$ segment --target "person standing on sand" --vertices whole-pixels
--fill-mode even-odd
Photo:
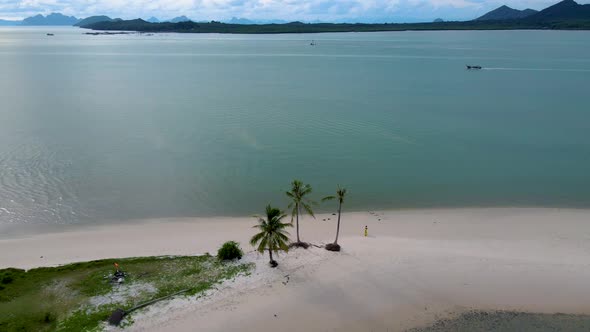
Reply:
[[[368,226],[365,226],[364,235],[366,238],[368,235]]]

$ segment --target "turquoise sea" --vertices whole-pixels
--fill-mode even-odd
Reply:
[[[317,198],[332,192],[339,183],[351,192],[346,209],[487,206],[529,206],[590,207],[590,32],[565,31],[492,31],[351,33],[272,35],[179,34],[88,36],[80,28],[0,28],[0,228],[24,225],[90,224],[148,218],[256,214],[269,202],[282,206],[290,181],[296,177],[315,186]],[[482,65],[484,70],[467,71],[465,64]]]

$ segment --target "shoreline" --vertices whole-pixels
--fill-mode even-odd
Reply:
[[[101,220],[94,223],[90,222],[72,223],[46,224],[26,223],[22,224],[8,223],[0,224],[0,241],[22,239],[43,235],[76,232],[83,232],[108,228],[113,227],[159,223],[186,223],[214,221],[245,220],[247,219],[254,220],[253,215],[215,215],[147,218],[115,219]],[[497,205],[475,205],[471,206],[436,206],[364,209],[360,210],[343,211],[344,214],[359,214],[372,212],[385,213],[409,213],[414,212],[418,213],[464,211],[505,210],[515,210],[572,211],[588,211],[590,214],[590,207],[571,205],[557,206],[517,205],[513,206]],[[332,215],[332,211],[322,211],[316,213],[317,216],[322,215]]]
[[[0,268],[7,268],[11,261],[18,268],[30,268],[59,265],[96,259],[154,255],[198,255],[215,251],[217,247],[227,240],[231,240],[232,234],[224,235],[223,228],[235,229],[234,234],[246,243],[250,230],[248,226],[256,223],[252,216],[241,217],[229,216],[216,216],[214,217],[187,217],[132,219],[120,222],[112,221],[96,225],[92,224],[62,225],[26,225],[33,227],[34,231],[8,233],[9,237],[0,237]],[[566,213],[570,215],[587,215],[590,219],[590,209],[581,208],[533,207],[466,207],[464,208],[412,208],[343,212],[343,236],[351,234],[350,223],[355,224],[359,229],[356,235],[362,235],[363,223],[384,221],[383,223],[393,221],[400,216],[402,222],[409,217],[416,220],[427,218],[434,219],[441,215],[447,218],[457,215],[462,216],[474,214],[489,217],[506,214],[547,214]],[[334,221],[334,213],[318,213],[315,219],[305,215],[302,220],[302,236],[306,237],[306,228],[313,241],[328,241],[335,224],[328,226],[328,221]],[[88,252],[95,252],[96,248],[101,254],[70,254],[66,251],[56,250],[57,256],[52,259],[42,254],[42,250],[47,247],[62,248],[68,241],[88,248]],[[28,251],[23,249],[31,243],[42,244],[41,249],[37,246],[36,251],[45,259],[37,259]],[[174,236],[183,240],[178,242],[179,248],[170,248],[167,253],[166,238]],[[129,255],[115,249],[126,249],[136,241],[140,244],[146,244],[145,249],[134,248]],[[18,259],[10,252],[9,247],[17,246],[27,259]],[[86,241],[98,239],[102,243],[110,243],[113,250],[97,247],[94,241]],[[140,238],[145,236],[155,241],[151,245],[158,244],[153,248]],[[199,233],[207,232],[208,240],[199,242]],[[187,241],[194,238],[192,251]]]
[[[246,254],[242,261],[256,263],[255,272],[220,285],[204,298],[179,298],[152,306],[133,315],[134,324],[127,328],[132,331],[191,331],[196,325],[205,331],[228,331],[240,326],[240,331],[281,330],[400,331],[427,326],[443,318],[453,318],[472,311],[507,311],[541,313],[590,314],[590,290],[587,286],[590,270],[590,209],[529,208],[469,208],[363,212],[343,213],[340,242],[343,252],[333,253],[320,248],[295,249],[278,257],[279,266],[275,270],[268,267],[268,256],[256,254],[248,244],[255,218],[207,218],[119,225],[0,241],[0,268],[11,266],[29,268],[111,257],[214,254],[223,241],[234,240],[240,242]],[[331,214],[319,214],[315,221],[306,217],[301,221],[301,240],[319,245],[334,241],[336,217]],[[369,237],[362,235],[365,224],[369,229]]]

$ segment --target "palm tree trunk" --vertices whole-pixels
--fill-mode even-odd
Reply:
[[[300,241],[299,226],[299,219],[300,209],[299,204],[296,204],[296,208],[297,212],[296,217],[296,225],[297,237],[297,241],[298,243],[302,241]]]
[[[336,238],[334,242],[334,244],[337,244],[337,240],[338,240],[340,226],[341,210],[341,203],[339,203],[338,215],[337,228]]]
[[[273,261],[272,250],[270,248],[269,246],[269,248],[268,251],[269,249],[270,263],[274,262]]]

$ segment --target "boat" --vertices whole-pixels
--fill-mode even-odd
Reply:
[[[311,40],[313,41],[309,44],[312,46],[315,46],[316,44],[314,40]]]
[[[482,69],[482,66],[476,65],[466,65],[466,67],[468,70],[475,69],[473,70],[478,70]]]
[[[47,33],[47,36],[54,36],[54,34],[52,33]]]

